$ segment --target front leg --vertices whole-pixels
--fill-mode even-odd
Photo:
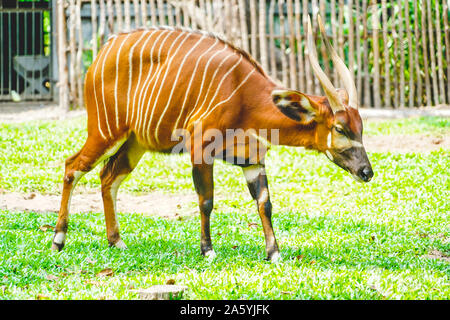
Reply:
[[[213,164],[193,164],[192,174],[195,188],[198,195],[201,218],[201,253],[205,256],[213,258],[215,257],[215,253],[212,247],[210,232],[210,215],[213,208]]]
[[[243,167],[243,172],[245,176],[250,193],[254,200],[256,200],[258,210],[262,223],[265,238],[266,246],[267,260],[274,262],[279,259],[279,249],[275,237],[271,221],[272,207],[269,197],[269,192],[267,178],[265,168],[263,164],[257,164]]]

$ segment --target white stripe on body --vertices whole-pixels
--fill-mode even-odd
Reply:
[[[187,59],[191,54],[205,38],[207,36],[203,35],[201,36],[199,40],[186,54],[183,59],[181,63],[178,67],[178,71],[173,84],[168,100],[164,109],[159,118],[159,120],[156,125],[155,132],[155,139],[158,144],[159,144],[158,134],[159,130],[159,127],[164,116],[169,106],[175,89],[181,72],[185,63]],[[169,65],[167,68],[167,73],[169,69]],[[162,86],[163,85],[161,85],[160,90]]]
[[[196,64],[193,70],[188,87],[187,88],[184,98],[180,112],[174,126],[172,130],[172,136],[174,135],[174,131],[176,130],[185,108],[187,99],[193,80],[195,77],[198,66],[203,56],[205,55],[213,49],[219,41],[218,37],[217,39],[216,37],[214,44],[208,48],[205,52],[200,55],[196,62]]]
[[[114,91],[115,105],[116,127],[116,129],[119,129],[119,119],[118,100],[118,85],[119,67],[119,63],[120,53],[122,49],[123,46],[131,34],[132,33],[130,33],[126,35],[124,39],[120,45],[118,50],[116,54],[116,68],[115,87]]]
[[[93,75],[92,77],[93,79],[94,95],[97,111],[97,119],[98,129],[101,136],[106,140],[106,137],[101,128],[100,116],[99,113],[100,113],[98,100],[96,91],[96,87],[97,87],[95,82],[96,78],[96,73],[102,57],[105,58],[106,53],[108,44],[111,45],[111,43],[107,43],[99,56],[97,56],[97,60],[98,60],[94,69]]]
[[[110,51],[114,44],[117,39],[117,37],[114,37],[111,45],[108,49],[108,51],[105,55],[105,57],[103,61],[101,73],[101,82],[102,94],[102,98],[103,106],[105,114],[105,119],[110,137],[110,138],[114,138],[113,137],[109,123],[108,118],[105,101],[104,84],[104,72],[105,62]]]
[[[252,69],[252,70],[241,82],[234,90],[229,96],[227,99],[223,100],[215,105],[210,111],[205,114],[203,114],[198,118],[199,120],[203,118],[203,119],[208,117],[216,108],[225,103],[226,103],[231,100],[231,99],[236,93],[247,81],[250,77],[255,71],[257,69]]]
[[[155,80],[151,95],[147,101],[147,108],[146,113],[144,119],[143,126],[144,128],[146,124],[146,128],[142,135],[146,134],[149,145],[150,143],[150,134],[149,132],[154,113],[154,112],[157,107],[157,103],[159,99],[160,94],[163,87],[172,62],[176,56],[178,52],[184,43],[188,38],[192,36],[192,33],[181,32],[179,36],[175,39],[168,51],[167,56],[169,57],[163,78],[162,79],[155,100],[152,107],[152,97],[160,76],[162,74],[163,68],[161,68],[158,75],[156,80]],[[185,36],[173,54],[171,56],[171,52],[174,45],[183,33]],[[148,112],[151,107],[152,111],[150,115],[150,119],[147,121]]]
[[[186,128],[186,125],[190,117],[195,110],[198,104],[198,102],[203,92],[203,88],[208,68],[215,56],[225,51],[228,47],[229,46],[225,43],[224,47],[220,50],[215,52],[209,59],[207,62],[203,71],[203,75],[201,84],[199,92],[197,96],[197,99],[195,103],[190,112],[185,119],[183,126],[183,128]]]
[[[143,45],[140,52],[140,67],[138,80],[134,94],[132,102],[132,113],[130,123],[133,123],[134,117],[135,119],[135,112],[136,108],[139,108],[139,104],[136,104],[136,97],[137,93],[140,88],[140,84],[142,75],[143,63],[142,65],[143,55],[144,49],[148,42],[157,32],[153,32],[146,40]],[[151,68],[153,65],[153,60],[151,59],[153,55],[153,52],[155,45],[161,36],[165,34],[168,31],[164,31],[159,33],[159,35],[155,40],[155,41],[152,46],[150,56]],[[149,72],[148,72],[149,75],[151,73]],[[136,117],[138,117],[137,113]],[[150,71],[150,67],[149,70]]]
[[[134,50],[135,48],[144,37],[146,35],[150,32],[146,30],[142,34],[140,38],[134,43],[130,50],[129,55],[129,78],[127,95],[126,114],[126,123],[128,126],[129,116],[130,100],[130,96],[132,84],[132,72],[133,68],[132,61]],[[147,37],[151,39],[151,36]]]
[[[146,97],[150,85],[161,69],[160,61],[161,57],[161,52],[164,45],[170,35],[174,32],[166,30],[163,32],[168,32],[164,39],[162,41],[160,46],[158,50],[157,62],[158,64],[155,71],[153,71],[153,65],[154,67],[153,59],[154,45],[152,49],[150,56],[151,67],[150,67],[148,72],[147,77],[144,81],[141,87],[141,92],[137,106],[138,110],[138,115],[135,124],[136,132],[142,131],[141,128],[143,110],[145,99],[145,95]]]
[[[210,102],[205,112],[204,110],[202,114],[203,116],[209,109],[211,105],[214,101],[216,98],[220,88],[225,80],[232,71],[239,65],[243,58],[243,55],[238,55],[240,56],[238,61],[228,70],[222,78],[219,84],[216,88],[215,93],[212,99],[209,99]],[[207,99],[208,94],[207,94],[204,99],[203,103],[202,104],[194,114],[193,114],[191,118],[194,118],[202,109]],[[209,87],[207,92],[209,93]],[[210,87],[212,83],[211,81],[210,85]],[[234,55],[234,52],[231,54]],[[202,116],[198,117],[201,118],[201,117]]]

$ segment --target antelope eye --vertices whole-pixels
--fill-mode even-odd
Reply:
[[[336,125],[335,130],[338,134],[346,135],[345,134],[344,130],[340,127],[337,127]]]

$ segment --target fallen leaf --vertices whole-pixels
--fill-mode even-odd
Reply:
[[[235,249],[239,246],[235,245],[231,247],[233,248],[231,249]]]
[[[44,232],[48,231],[48,230],[52,231],[56,228],[50,225],[42,225],[44,226],[39,227],[40,230]]]
[[[311,260],[309,264],[312,265],[313,265],[317,262],[315,260]]]
[[[51,299],[47,296],[41,294],[37,294],[35,298],[37,300],[48,300]]]
[[[251,227],[258,227],[258,224],[253,222],[249,223],[248,224],[249,229]]]
[[[296,258],[298,260],[302,260],[304,257],[304,255],[300,254],[302,255],[297,255]]]
[[[281,291],[282,294],[287,294],[291,295],[295,293],[294,292],[286,291]]]
[[[29,194],[29,195],[24,197],[24,199],[29,200],[30,200],[36,197],[36,194],[34,193],[33,193]]]
[[[174,285],[175,284],[175,280],[174,279],[170,279],[166,281],[166,285]]]
[[[108,276],[112,276],[114,273],[114,271],[110,268],[106,268],[102,270],[98,273],[97,272],[97,276],[102,277]]]

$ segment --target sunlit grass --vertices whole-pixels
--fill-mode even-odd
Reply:
[[[450,256],[449,182],[450,150],[444,150],[427,153],[409,153],[405,154],[369,153],[375,174],[373,181],[367,184],[356,183],[348,174],[329,162],[324,156],[298,148],[275,147],[270,151],[266,162],[273,206],[273,220],[283,259],[277,265],[264,261],[264,237],[256,208],[248,192],[240,168],[217,161],[215,168],[215,186],[221,200],[216,200],[211,223],[213,243],[218,257],[211,263],[200,256],[200,222],[197,216],[174,220],[131,214],[119,214],[122,237],[130,249],[124,251],[108,248],[102,212],[71,215],[66,247],[59,253],[50,252],[52,232],[38,230],[41,225],[56,223],[56,214],[23,213],[0,210],[0,299],[29,299],[39,295],[55,299],[132,299],[138,297],[131,289],[163,284],[169,279],[188,287],[185,298],[198,299],[450,299],[450,269],[447,261],[424,257],[433,248]],[[81,147],[86,136],[84,119],[76,119],[64,122],[36,122],[0,125],[0,188],[9,191],[59,193],[62,179],[64,159]],[[188,156],[147,154],[122,188],[121,192],[142,193],[160,190],[170,193],[194,193]],[[367,134],[424,134],[431,132],[449,134],[449,121],[434,117],[366,123]],[[99,190],[98,168],[80,181],[80,185]],[[114,274],[109,277],[100,277],[96,274],[104,268],[113,268]]]

